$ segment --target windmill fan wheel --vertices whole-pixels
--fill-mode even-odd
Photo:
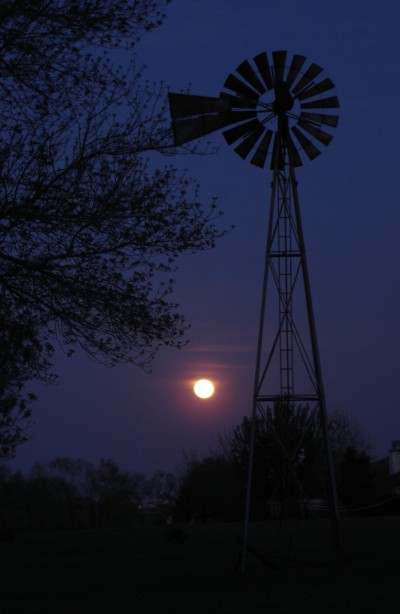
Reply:
[[[324,127],[335,128],[338,124],[338,116],[330,113],[329,109],[339,108],[339,102],[337,96],[325,95],[336,87],[330,78],[319,78],[324,69],[312,62],[307,68],[306,56],[295,55],[288,61],[287,51],[274,51],[270,62],[266,52],[260,53],[251,61],[245,60],[227,78],[219,98],[196,96],[185,94],[169,94],[175,144],[179,145],[220,129],[227,143],[233,146],[236,153],[256,166],[264,168],[270,153],[272,169],[276,164],[276,153],[284,144],[288,153],[290,165],[302,166],[301,151],[311,160],[321,153],[320,144],[327,146],[333,137]]]

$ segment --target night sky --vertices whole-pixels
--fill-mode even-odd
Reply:
[[[400,251],[399,123],[398,104],[400,97],[400,3],[365,0],[247,0],[172,0],[164,26],[144,38],[137,48],[138,61],[146,64],[148,79],[163,80],[176,93],[190,85],[192,94],[218,96],[229,73],[244,60],[264,51],[287,50],[290,57],[295,52],[324,67],[324,75],[333,79],[340,102],[340,122],[330,146],[314,162],[305,162],[297,175],[328,410],[339,407],[360,424],[371,443],[374,458],[384,457],[392,440],[400,438],[399,401],[400,357],[399,353]],[[214,156],[179,157],[172,161],[199,181],[204,203],[215,197],[224,213],[221,226],[236,226],[213,250],[181,259],[176,277],[175,297],[192,328],[188,332],[189,343],[184,350],[162,349],[149,376],[131,364],[109,369],[95,364],[78,352],[71,360],[58,353],[55,367],[60,379],[56,386],[36,389],[41,399],[34,406],[33,438],[19,449],[11,466],[27,471],[35,461],[46,462],[59,455],[97,462],[102,457],[111,457],[124,469],[150,474],[157,469],[175,471],[183,450],[197,450],[202,456],[214,446],[219,433],[227,433],[250,412],[271,174],[238,158],[219,133],[206,138],[220,149]],[[216,394],[208,402],[194,397],[191,382],[202,375],[216,381]],[[172,162],[159,155],[159,165]]]

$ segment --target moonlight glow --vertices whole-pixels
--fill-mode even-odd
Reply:
[[[214,387],[213,383],[209,380],[205,379],[197,380],[194,386],[194,391],[197,396],[203,399],[206,399],[210,397],[214,394]]]

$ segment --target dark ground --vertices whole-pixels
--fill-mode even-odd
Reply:
[[[342,526],[345,554],[344,561],[339,565],[332,545],[328,520],[257,523],[251,528],[251,543],[272,565],[267,565],[252,554],[248,554],[246,572],[234,571],[240,551],[237,538],[241,533],[241,526],[234,524],[210,524],[176,527],[150,526],[116,529],[45,533],[20,533],[14,542],[0,544],[0,614],[32,613],[73,614],[98,612],[148,614],[214,614],[256,613],[260,612],[317,614],[398,613],[400,600],[400,518],[381,518],[347,519]]]

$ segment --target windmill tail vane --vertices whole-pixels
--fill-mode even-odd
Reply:
[[[327,146],[333,137],[324,127],[335,128],[338,124],[338,117],[328,111],[339,107],[338,97],[324,94],[334,89],[334,83],[328,78],[319,79],[323,69],[314,62],[307,67],[306,56],[294,55],[289,62],[286,51],[273,51],[271,65],[266,51],[253,58],[252,62],[245,60],[226,78],[223,90],[217,98],[178,93],[169,93],[169,100],[174,136],[174,144],[178,146],[220,130],[228,144],[233,146],[236,153],[243,159],[247,159],[254,165],[264,169],[269,156],[272,170],[283,161],[275,159],[279,140],[283,138],[292,166],[302,166],[301,154],[312,160],[321,153],[320,144]]]

